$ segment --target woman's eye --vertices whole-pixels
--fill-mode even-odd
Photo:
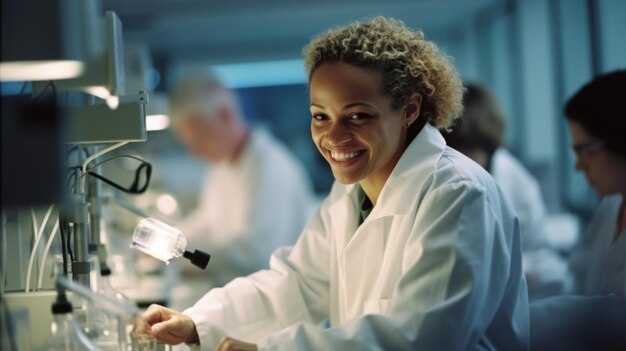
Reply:
[[[350,114],[350,119],[353,120],[363,120],[368,118],[369,116],[369,115],[362,113],[356,113],[351,115]]]
[[[320,121],[326,119],[324,115],[320,114],[314,114],[312,117],[312,119]]]

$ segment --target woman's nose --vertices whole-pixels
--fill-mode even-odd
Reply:
[[[576,155],[575,164],[575,169],[579,171],[583,171],[585,165],[583,160],[582,159],[581,155]]]
[[[336,121],[332,123],[327,132],[326,138],[329,143],[333,146],[341,145],[350,142],[352,138],[351,134],[348,128],[340,121]]]

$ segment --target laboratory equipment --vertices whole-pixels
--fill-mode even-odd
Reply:
[[[156,92],[152,92],[150,95],[150,103],[147,107],[146,114],[146,127],[147,131],[156,131],[166,129],[170,126],[171,121],[169,115],[169,105],[168,98],[165,94]]]
[[[99,292],[97,293],[80,284],[67,279],[62,275],[57,278],[57,289],[67,289],[77,296],[84,299],[92,305],[90,306],[106,311],[111,314],[117,316],[118,322],[118,336],[123,335],[119,344],[115,346],[114,350],[126,350],[128,347],[128,341],[126,338],[128,329],[124,320],[132,321],[128,325],[132,325],[134,321],[140,317],[139,309],[133,303],[116,293],[111,296]],[[135,337],[139,338],[145,344],[150,344],[151,336],[143,333],[135,333]],[[100,284],[106,284],[106,279]]]
[[[116,109],[119,103],[119,97],[125,94],[125,84],[123,60],[123,48],[122,25],[117,15],[111,11],[106,11],[104,18],[98,15],[101,8],[100,0],[88,0],[80,2],[80,16],[86,20],[80,30],[84,32],[81,39],[82,49],[86,54],[84,74],[77,78],[55,81],[56,86],[64,90],[81,91],[96,96],[104,100],[111,109]]]
[[[54,318],[51,328],[52,333],[42,350],[53,351],[92,351],[99,350],[81,330],[72,317],[73,306],[67,299],[64,288],[57,284],[57,298],[52,307],[52,311]]]
[[[104,333],[94,340],[95,343],[103,348],[111,348],[111,350],[115,350],[120,349],[125,350],[129,342],[127,338],[127,328],[133,324],[126,323],[126,320],[121,316],[107,316],[106,317],[108,324]],[[101,269],[101,276],[98,280],[97,293],[113,299],[119,302],[123,305],[135,305],[132,301],[113,287],[110,281],[111,271],[109,267]],[[117,317],[114,319],[110,317]]]
[[[80,76],[85,70],[85,56],[77,42],[84,33],[80,30],[82,17],[78,15],[81,0],[24,0],[20,1],[2,1],[2,18],[1,22],[2,44],[0,68],[0,80],[4,81],[43,80],[72,78]]]
[[[73,237],[73,255],[71,256],[71,269],[72,277],[86,286],[90,286],[90,279],[91,265],[89,259],[89,250],[88,252],[89,236],[88,205],[80,191],[80,187],[76,187],[75,194],[72,195],[65,207],[61,209],[60,216],[60,231],[62,239],[69,237]]]
[[[124,54],[125,80],[126,90],[131,92],[140,91],[148,92],[150,96],[150,102],[146,107],[146,127],[148,131],[155,131],[165,129],[169,127],[170,121],[168,114],[169,109],[167,93],[154,92],[154,88],[158,83],[160,78],[158,73],[154,68],[148,47],[144,44],[132,43],[125,43],[124,48]]]
[[[126,339],[121,340],[125,344],[121,344],[118,335],[120,325],[125,326],[123,318],[118,318],[115,314],[111,314],[106,310],[95,305],[78,296],[74,304],[75,308],[73,314],[74,319],[84,333],[96,346],[104,351],[109,350],[119,350],[121,345],[126,345]],[[99,259],[97,255],[90,254],[89,260],[90,266],[89,282],[91,290],[99,294],[111,297],[113,296],[105,293],[107,281],[101,277],[101,271],[99,263]],[[55,266],[57,276],[62,273]]]
[[[106,263],[105,248],[100,240],[102,203],[101,182],[108,180],[99,174],[97,157],[125,143],[146,140],[145,114],[149,96],[138,89],[131,92],[135,95],[125,95],[122,30],[121,22],[114,12],[107,12],[102,17],[100,0],[26,0],[22,2],[2,2],[2,56],[0,64],[0,81],[25,81],[18,97],[5,97],[3,84],[2,113],[2,144],[11,158],[2,157],[2,222],[0,295],[12,325],[25,325],[30,337],[24,349],[51,349],[51,342],[65,335],[71,335],[79,346],[67,348],[80,350],[101,349],[102,336],[115,336],[112,349],[127,349],[126,322],[138,311],[133,304],[123,303],[124,307],[116,310],[105,295],[88,298],[76,292],[60,295],[53,309],[54,317],[48,312],[55,293],[35,291],[34,277],[39,276],[39,288],[43,286],[45,258],[39,264],[38,243],[46,242],[42,231],[48,232],[45,219],[39,230],[34,208],[30,217],[22,207],[54,204],[59,210],[59,220],[52,233],[58,228],[63,255],[56,267],[66,281],[70,277],[85,286],[104,292],[107,282],[93,276],[94,268],[99,276],[98,263]],[[35,245],[31,252],[25,281],[22,267],[30,231],[31,223]],[[54,326],[52,338],[44,345],[50,324]],[[146,170],[146,188],[149,181],[149,165],[142,164],[141,169]],[[87,299],[88,303],[76,304],[75,296]],[[54,237],[51,233],[45,251],[49,250]],[[24,289],[25,293],[5,292],[7,288],[13,290]],[[69,297],[77,308],[67,307]],[[82,342],[92,337],[91,347]],[[118,143],[110,147],[99,144]],[[61,149],[64,143],[69,144],[66,150]],[[139,187],[137,180],[131,190]]]
[[[120,97],[119,106],[113,111],[105,104],[66,107],[62,110],[65,114],[65,121],[70,127],[65,136],[67,144],[101,144],[125,141],[134,142],[142,142],[147,140],[145,115],[149,97],[144,91],[140,91],[135,94]]]
[[[144,218],[136,226],[132,236],[133,241],[131,247],[148,254],[168,264],[174,258],[182,256],[201,269],[205,269],[210,259],[210,255],[199,250],[192,252],[186,250],[187,242],[185,238],[178,229],[153,218]]]
[[[123,301],[91,291],[90,289],[78,283],[74,283],[73,281],[69,280],[63,276],[59,276],[57,279],[57,288],[58,290],[60,285],[63,288],[69,290],[78,296],[84,299],[98,307],[107,310],[108,312],[130,318],[134,318],[139,315],[139,311],[137,307],[130,303]]]

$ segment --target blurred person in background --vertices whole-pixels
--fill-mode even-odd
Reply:
[[[305,50],[305,67],[309,80],[312,140],[331,167],[336,183],[293,247],[284,247],[273,253],[269,269],[236,279],[222,288],[211,290],[191,308],[182,313],[156,305],[150,306],[136,325],[136,332],[147,332],[168,343],[199,343],[202,350],[292,350],[471,350],[478,349],[527,350],[529,341],[527,291],[522,268],[519,223],[512,208],[487,172],[462,154],[446,146],[439,130],[450,126],[462,109],[462,85],[454,68],[433,42],[425,40],[423,32],[410,30],[400,21],[380,17],[332,29],[313,40]],[[319,325],[329,318],[330,328]]]
[[[170,95],[170,112],[175,133],[192,155],[206,162],[211,166],[200,192],[198,208],[176,225],[194,247],[203,248],[212,253],[211,261],[207,268],[211,287],[220,286],[238,276],[243,276],[266,267],[271,253],[278,247],[294,243],[316,206],[310,180],[305,169],[290,151],[265,130],[252,128],[245,122],[235,93],[224,86],[214,75],[204,72],[198,72],[181,79]],[[188,271],[198,271],[193,267]]]
[[[549,246],[545,230],[546,210],[538,182],[512,154],[504,148],[504,132],[506,125],[506,119],[502,110],[495,98],[485,87],[475,84],[467,84],[463,100],[464,104],[463,116],[458,120],[451,132],[442,132],[449,146],[465,154],[488,171],[492,175],[511,203],[519,218],[522,235],[524,268],[529,289],[529,298],[534,298],[561,293],[567,281],[562,278],[567,274],[566,260],[560,256],[558,252]]]
[[[583,172],[591,185],[602,199],[589,225],[585,236],[572,256],[570,266],[574,276],[575,292],[586,295],[616,293],[626,296],[626,209],[625,203],[626,195],[626,108],[623,103],[626,96],[626,69],[599,77],[581,89],[566,105],[565,111],[576,157],[576,169]]]
[[[620,70],[598,77],[580,89],[566,104],[565,112],[576,158],[576,169],[583,172],[591,185],[602,199],[591,220],[584,236],[570,258],[570,269],[574,279],[573,295],[566,295],[540,300],[531,305],[531,328],[533,349],[542,350],[564,349],[571,350],[626,350],[626,126],[626,108],[624,101],[626,94],[626,70]]]

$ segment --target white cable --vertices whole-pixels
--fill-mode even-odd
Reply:
[[[38,229],[37,220],[35,211],[33,207],[30,208],[32,223],[33,235],[33,239],[36,239],[36,236],[39,230]]]
[[[29,259],[29,262],[32,262],[32,252],[33,252],[35,247],[34,243],[38,242],[37,241],[37,234],[39,230],[38,227],[37,219],[35,211],[33,207],[30,207],[31,218],[32,222],[32,230],[33,236],[32,240],[33,244],[33,250],[31,253],[31,259]],[[29,264],[28,269],[27,276],[25,284],[26,288],[27,292],[29,288],[29,278],[32,265]]]
[[[25,292],[28,293],[30,289],[30,279],[34,262],[35,254],[39,245],[39,243],[43,235],[43,231],[47,223],[53,209],[55,205],[51,205],[48,210],[41,224],[37,233],[36,234],[36,238],[32,249],[26,276],[26,283]],[[31,207],[31,215],[33,216],[34,226],[36,226],[36,219],[35,214],[33,209]]]
[[[83,162],[82,167],[82,175],[84,175],[87,171],[87,167],[90,162],[99,157],[113,150],[125,145],[129,143],[128,141],[124,141],[109,146],[97,152],[90,156]],[[85,190],[84,186],[86,177],[85,176],[82,180],[81,185],[81,191],[83,194]]]
[[[91,161],[103,155],[128,143],[130,143],[128,141],[124,141],[112,145],[101,150],[88,157],[83,163],[82,166],[82,173],[86,173],[87,166]]]
[[[41,267],[39,273],[37,288],[37,290],[38,290],[42,289],[43,283],[43,279],[44,271],[46,260],[54,238],[55,238],[55,235],[59,228],[59,219],[57,218],[56,222],[50,234],[46,245],[44,251],[41,262]]]

